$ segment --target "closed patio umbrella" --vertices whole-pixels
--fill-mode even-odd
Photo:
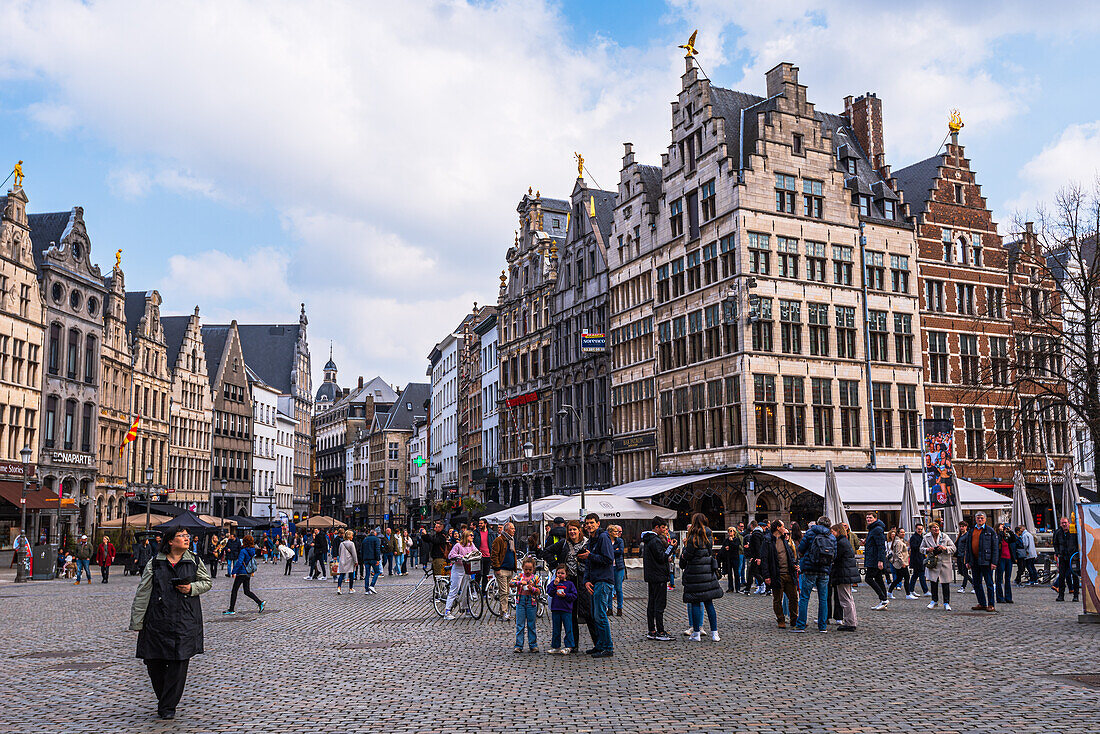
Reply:
[[[911,470],[906,467],[901,503],[901,509],[899,521],[899,525],[908,532],[912,531],[917,523],[921,522],[922,517],[914,488]]]
[[[1071,464],[1067,462],[1063,468],[1062,514],[1070,520],[1072,532],[1077,532],[1076,527],[1076,512],[1078,503],[1081,501],[1075,477],[1075,473]],[[1055,517],[1055,526],[1057,527],[1059,523],[1059,518]]]
[[[835,471],[831,460],[826,460],[825,469],[824,514],[829,517],[833,524],[848,524],[848,520],[844,506],[839,493]]]
[[[1024,476],[1020,470],[1015,470],[1013,477],[1013,498],[1011,513],[1011,523],[1013,528],[1023,525],[1032,535],[1037,532],[1026,491]]]

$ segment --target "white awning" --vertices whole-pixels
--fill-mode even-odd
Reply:
[[[646,502],[602,491],[590,491],[585,494],[586,511],[598,514],[602,520],[649,520],[655,517],[673,518],[677,515],[675,511]],[[531,508],[531,517],[534,522],[549,522],[558,516],[571,520],[580,518],[581,503],[579,493],[569,496],[550,496],[534,501]],[[508,522],[527,522],[528,508],[526,504],[521,504],[481,518],[492,524]]]
[[[647,499],[667,491],[702,480],[726,475],[734,472],[709,472],[709,473],[648,478],[609,488],[607,492],[616,495],[637,499]]]
[[[900,510],[905,475],[903,471],[837,471],[836,475],[839,492],[843,503],[847,506],[871,509]],[[962,509],[998,509],[1011,507],[1011,499],[1000,494],[963,479],[957,479],[957,488]],[[816,495],[824,497],[825,475],[824,471],[781,471],[757,470],[757,474],[765,474],[794,484]],[[918,504],[925,505],[925,495],[919,486],[917,492]],[[915,478],[919,484],[919,474]]]

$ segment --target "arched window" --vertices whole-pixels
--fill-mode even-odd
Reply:
[[[66,367],[66,375],[68,379],[77,379],[79,362],[80,336],[80,332],[75,329],[69,329],[68,344]]]
[[[97,341],[94,335],[90,334],[86,336],[85,344],[84,365],[84,382],[87,384],[94,384],[96,379],[96,366],[99,360],[97,356],[96,345]]]
[[[50,327],[50,331],[48,349],[48,360],[47,369],[49,373],[55,375],[59,374],[60,366],[60,343],[62,327],[59,323],[53,323]]]
[[[968,244],[967,240],[964,236],[960,236],[955,240],[954,261],[959,264],[968,264]]]

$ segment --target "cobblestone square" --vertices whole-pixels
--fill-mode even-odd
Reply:
[[[970,613],[974,595],[953,593],[954,612],[925,609],[927,600],[895,600],[886,613],[869,612],[873,596],[865,586],[856,595],[861,627],[857,633],[796,634],[776,629],[769,598],[728,594],[717,603],[722,642],[691,642],[678,634],[687,620],[679,589],[669,594],[668,629],[678,637],[671,643],[646,642],[644,585],[627,580],[624,616],[611,618],[616,655],[609,659],[512,653],[514,626],[486,615],[481,621],[444,622],[429,608],[427,582],[407,604],[403,601],[420,574],[381,579],[378,595],[336,595],[331,581],[306,581],[300,565],[289,578],[274,566],[262,564],[252,587],[268,604],[261,616],[247,597],[238,599],[238,615],[223,618],[231,585],[223,575],[203,598],[206,654],[193,658],[177,720],[161,722],[144,666],[134,656],[136,634],[125,630],[137,578],[114,574],[109,585],[44,582],[0,584],[0,607],[6,633],[0,641],[1,732],[389,732],[569,731],[588,732],[901,732],[1090,732],[1100,731],[1096,690],[1065,676],[1095,673],[1100,626],[1077,624],[1078,605],[1053,603],[1053,593],[1041,588],[1015,590],[1016,605],[1000,605],[998,614]],[[549,618],[539,620],[539,646],[549,648]]]

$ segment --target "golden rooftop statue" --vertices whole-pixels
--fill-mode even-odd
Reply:
[[[686,56],[693,57],[697,54],[695,47],[695,43],[698,31],[698,29],[694,30],[686,44],[680,45],[678,47],[686,50]]]
[[[22,166],[23,161],[19,160],[13,169],[14,183],[14,187],[21,189],[24,177]]]
[[[578,152],[574,152],[574,156],[577,162],[578,178],[583,178],[584,159],[583,155]]]
[[[116,270],[120,269],[122,253],[122,249],[118,249],[115,254],[116,258],[116,263],[115,268]]]
[[[960,113],[958,109],[952,110],[948,125],[949,129],[951,133],[958,133],[964,126]]]
[[[589,217],[594,219],[596,216],[596,211],[594,199],[594,196],[590,196],[588,204],[588,211]]]

